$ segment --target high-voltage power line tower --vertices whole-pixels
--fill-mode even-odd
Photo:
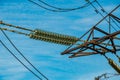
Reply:
[[[113,13],[116,9],[120,7],[120,5],[119,5],[109,13],[103,18],[95,25],[88,31],[82,36],[81,36],[77,42],[77,44],[78,44],[80,45],[76,45],[74,44],[69,47],[63,52],[61,53],[62,55],[67,54],[72,54],[72,55],[68,57],[71,58],[83,56],[85,56],[99,54],[103,55],[108,61],[111,66],[120,74],[120,69],[119,65],[118,65],[110,58],[106,56],[106,53],[113,53],[118,59],[120,63],[120,57],[117,53],[119,50],[120,52],[120,29],[119,25],[117,25],[118,29],[114,27],[111,23],[111,22],[113,19],[119,23],[120,23],[120,18],[114,15]],[[106,24],[107,25],[101,28],[99,25],[105,20],[109,21],[108,22],[108,25]],[[85,42],[80,42],[79,40],[83,40]]]
[[[120,25],[119,27],[120,22],[120,18],[112,13],[114,12],[118,9],[120,8],[120,5],[119,5],[115,8],[105,16],[97,23],[88,31],[82,36],[79,38],[77,38],[73,36],[66,35],[50,32],[38,29],[33,30],[31,29],[24,28],[19,26],[15,26],[4,22],[2,21],[0,21],[0,25],[7,26],[10,28],[0,27],[0,29],[3,31],[9,31],[15,33],[24,35],[29,37],[33,39],[40,40],[48,42],[52,42],[53,43],[65,45],[69,46],[66,50],[61,53],[62,55],[69,54],[70,54],[69,58],[73,58],[77,57],[86,56],[92,55],[99,54],[103,55],[108,61],[109,63],[112,67],[114,69],[120,74],[120,69],[119,65],[118,65],[110,58],[105,54],[107,53],[111,53],[115,55],[118,59],[120,63],[120,56],[117,54],[120,49]],[[105,21],[108,23],[103,27],[99,26]],[[112,22],[114,22],[117,26],[117,28],[113,26]],[[90,4],[95,8],[94,5],[93,6],[91,2]],[[98,13],[99,13],[96,9],[94,10]],[[101,10],[104,12],[104,9]],[[17,31],[19,30],[23,30],[21,31]],[[87,1],[89,0],[85,0]],[[17,28],[18,30],[16,30]],[[11,29],[12,28],[14,29]],[[27,33],[28,32],[30,33]]]
[[[70,44],[70,47],[65,50],[65,51],[61,53],[62,55],[67,54],[73,54],[68,58],[72,58],[76,57],[92,55],[99,54],[103,55],[108,60],[110,65],[119,73],[120,73],[120,67],[116,64],[114,63],[112,59],[106,56],[106,53],[113,53],[119,60],[120,62],[120,58],[117,52],[120,51],[120,43],[119,45],[120,39],[120,31],[118,28],[116,31],[116,28],[112,26],[111,21],[111,19],[113,19],[119,23],[120,23],[120,18],[111,13],[115,12],[114,11],[120,7],[120,5],[119,5],[108,14],[103,18],[95,25],[88,31],[82,36],[79,38],[74,37],[72,36],[64,35],[56,33],[46,31],[38,29],[33,30],[25,28],[19,26],[15,26],[10,24],[4,23],[6,22],[0,21],[1,26],[2,25],[7,26],[14,28],[19,29],[29,32],[31,32],[29,34],[24,32],[13,30],[6,28],[1,27],[0,29],[16,33],[21,34],[28,36],[33,39],[40,40],[48,42],[50,42],[65,45],[69,46]],[[103,22],[103,21],[108,18],[109,20],[108,19],[109,24],[104,27],[107,27],[107,30],[102,30],[98,25]],[[100,35],[99,36],[97,35],[96,34],[96,33]]]

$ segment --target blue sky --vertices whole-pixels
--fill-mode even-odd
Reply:
[[[109,65],[104,57],[100,55],[95,55],[70,59],[69,60],[68,55],[64,55],[64,56],[60,55],[61,52],[65,50],[68,46],[61,45],[50,43],[34,40],[33,40],[26,36],[12,33],[8,32],[6,32],[7,34],[20,51],[45,75],[50,79],[48,80],[93,80],[95,76],[102,75],[100,74],[107,73],[116,73]],[[99,21],[102,17],[100,15],[95,13],[94,9],[90,6],[83,9],[77,10],[75,11],[58,13],[47,11],[31,3],[27,0],[0,0],[0,20],[3,20],[4,22],[24,27],[32,29],[36,29],[37,28],[45,30],[74,36],[79,37],[83,34]],[[0,46],[0,54],[1,52],[0,61],[0,80],[37,80],[37,78],[21,65],[4,47]],[[78,0],[44,0],[47,2],[55,6],[63,7],[67,7],[66,8],[79,6],[84,4],[84,1]],[[120,0],[99,0],[99,1],[106,11],[110,12],[113,8],[119,4],[120,4]],[[7,40],[4,35],[0,32],[0,40],[2,40],[20,59],[34,71],[30,66],[17,52]],[[120,14],[120,9],[118,10],[117,10],[115,14],[120,17],[119,12]],[[109,80],[119,80],[120,77],[115,77],[111,79]],[[116,60],[115,56],[113,58]],[[4,27],[6,26],[2,26],[0,27]]]

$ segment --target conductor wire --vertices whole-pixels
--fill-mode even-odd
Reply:
[[[98,10],[89,0],[88,1],[95,10],[96,13],[98,13],[104,18],[103,14],[100,12]],[[111,25],[112,28],[116,31],[118,30],[112,26],[114,25]],[[105,20],[108,24],[110,22],[105,18]]]
[[[35,76],[40,80],[42,80],[40,77],[29,68],[19,59],[18,60],[17,55],[16,57],[12,51],[10,51],[10,50],[0,39],[0,43],[4,46],[5,49],[6,47],[7,51],[9,51],[10,54],[17,60],[28,70]]]
[[[16,50],[28,63],[40,74],[47,80],[49,79],[37,69],[29,60],[25,57],[21,51],[19,51],[19,50],[10,39],[7,35],[1,28],[0,26],[1,33],[2,32],[11,44]]]
[[[34,4],[40,7],[49,11],[56,12],[67,12],[80,9],[85,7],[89,6],[89,3],[87,3],[82,6],[74,8],[69,8],[67,9],[68,8],[64,9],[66,8],[61,8],[53,6],[41,0],[38,1],[49,7],[53,8],[55,9],[46,8],[48,7],[43,6],[36,2],[31,0],[27,0]],[[94,1],[90,3],[96,2]]]
[[[100,3],[96,0],[95,1],[98,5],[98,7],[99,5],[101,9],[103,13],[104,13],[108,14],[107,10],[106,12],[105,10]],[[114,21],[113,16],[111,19],[114,24],[120,29],[120,26]],[[111,15],[110,14],[110,16],[111,16]]]
[[[76,10],[86,7],[90,5],[91,4],[87,3],[82,6],[81,6],[74,8],[62,8],[53,6],[49,4],[42,0],[37,0],[40,2],[49,7],[60,10],[64,10],[68,11],[71,10],[69,11]],[[95,0],[91,2],[91,3],[95,2]]]

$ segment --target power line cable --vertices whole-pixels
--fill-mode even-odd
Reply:
[[[108,20],[109,24],[109,29],[111,25],[112,29],[113,27],[115,31],[116,30],[111,24],[110,19],[120,30],[120,26],[115,22],[113,17],[111,16],[112,14],[109,14],[109,22]],[[95,1],[101,9],[102,12],[108,14],[108,13],[97,0],[95,0]],[[120,62],[120,57],[116,54],[115,55],[119,60]],[[110,42],[109,40],[108,44]],[[119,4],[119,6],[120,6],[120,5]],[[101,14],[102,14],[102,13],[101,12]],[[115,17],[116,17],[117,16],[115,16]],[[106,20],[107,22],[107,19]],[[117,20],[116,19],[116,21],[117,21]],[[106,47],[107,47],[107,46],[106,45]],[[113,15],[113,16],[114,16],[114,15]]]
[[[114,18],[119,24],[120,22],[120,18],[119,18],[116,16],[112,14],[109,15]]]
[[[104,18],[103,18],[98,22],[90,29],[84,34],[79,39],[81,40],[84,36],[87,35],[90,31],[93,30],[95,27],[98,26],[105,18],[107,18],[111,13],[113,13],[114,11],[120,7],[120,5],[116,6],[111,12],[109,12],[109,14],[106,15],[106,16],[104,16]],[[65,51],[61,53],[63,55],[69,53],[69,50],[70,52],[73,51],[75,48],[71,48],[74,44],[73,44],[69,47]],[[71,49],[70,48],[71,48]],[[70,50],[71,50],[71,51]]]
[[[96,0],[95,1],[101,8],[102,13],[103,12],[107,12],[105,10],[100,3]]]
[[[23,54],[15,45],[10,39],[7,35],[1,28],[0,26],[1,33],[2,32],[11,44],[16,50],[28,63],[40,74],[47,80],[49,79],[41,72],[28,60]]]
[[[37,0],[40,2],[49,7],[60,10],[64,10],[68,11],[71,10],[69,11],[76,10],[86,7],[90,5],[91,4],[87,3],[82,6],[81,6],[74,8],[62,8],[51,5],[46,2],[42,0]],[[94,2],[96,1],[92,1],[92,3]]]
[[[100,6],[102,12],[108,14],[108,13],[97,0],[94,1],[99,5],[97,6]],[[120,30],[120,26],[118,25],[117,24],[114,20],[115,19],[111,18],[112,21]]]
[[[106,10],[105,12],[105,10],[100,3],[96,0],[94,1],[100,6],[102,11],[107,14],[108,14]],[[103,17],[105,17],[101,14],[103,13],[100,13],[96,7],[91,3],[91,4],[94,8],[94,9],[98,11],[99,14]]]
[[[93,3],[92,3],[88,0],[86,1],[89,2],[92,7],[94,8],[96,13],[99,14],[104,18],[103,14],[95,7]],[[113,26],[112,24],[111,27],[116,31],[118,30],[114,27]],[[108,23],[110,22],[106,19],[104,20]]]
[[[33,30],[26,28],[18,26],[17,26],[10,24],[6,23],[1,20],[0,23],[2,25],[9,26],[10,27],[19,29],[29,31],[33,31]]]
[[[29,34],[22,32],[16,30],[12,30],[7,28],[0,28],[2,30],[12,32],[14,33],[23,35],[28,36]]]
[[[112,23],[113,21],[115,25],[120,29],[120,26],[113,20],[114,18],[112,16],[111,20],[112,18]]]
[[[67,12],[80,9],[85,7],[89,6],[89,3],[87,3],[82,6],[81,6],[74,8],[69,8],[67,9],[66,7],[66,9],[53,6],[43,1],[40,0],[38,1],[49,7],[53,8],[55,9],[46,8],[48,7],[43,6],[36,2],[31,0],[27,0],[38,6],[49,11],[56,12]],[[91,2],[92,3],[95,1]]]
[[[100,13],[97,9],[92,3],[95,2],[101,7],[102,12],[105,12],[107,15],[107,12],[105,10],[97,0],[95,0],[91,2],[88,0],[85,1],[88,2],[84,5],[76,8],[70,8],[66,9],[68,8],[64,9],[66,8],[61,8],[53,6],[49,4],[42,0],[37,0],[47,6],[53,8],[58,10],[56,10],[50,9],[39,4],[38,3],[31,0],[27,0],[29,1],[47,10],[55,12],[66,12],[79,9],[86,7],[90,5],[92,5],[93,8],[95,8],[95,12],[98,13],[103,17],[105,17],[101,14],[103,13]],[[119,27],[113,19],[112,20],[114,24],[115,22],[115,24],[119,29]],[[117,31],[112,25],[111,25],[114,30]],[[106,18],[105,20],[108,22],[108,20]]]
[[[11,51],[10,50],[0,39],[0,43],[5,47],[3,48],[6,48],[9,53],[17,60],[28,70],[35,76],[40,80],[42,80],[40,77],[29,68],[19,59],[18,59],[16,55],[15,57],[15,54]]]
[[[34,4],[46,10],[54,12],[58,12],[60,11],[53,10],[45,7],[39,4],[38,3],[31,0],[27,0]],[[63,12],[65,11],[61,11],[59,12]]]

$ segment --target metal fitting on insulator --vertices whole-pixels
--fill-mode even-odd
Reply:
[[[109,58],[109,60],[108,58],[109,63],[112,67],[113,68],[120,74],[120,68],[113,60]]]

